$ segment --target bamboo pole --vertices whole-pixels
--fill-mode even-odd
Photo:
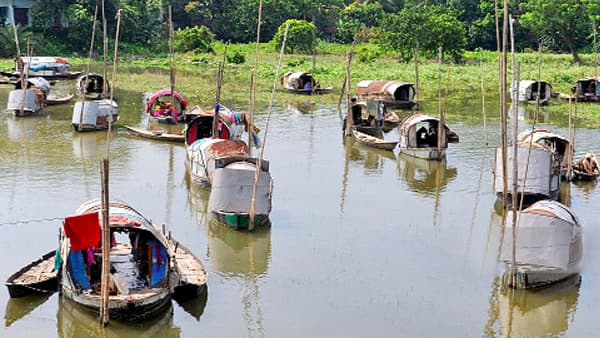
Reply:
[[[17,30],[15,22],[14,13],[14,7],[13,0],[9,0],[8,2],[10,14],[12,19],[11,22],[14,34],[16,47],[17,51],[17,57],[21,57],[20,45],[19,42]]]
[[[228,43],[226,43],[224,47],[224,51],[222,61],[218,65],[216,77],[215,107],[214,116],[213,120],[212,133],[213,138],[218,138],[219,109],[220,99],[221,95],[221,91],[223,78],[224,66],[226,58],[227,47]]]
[[[594,75],[597,80],[598,77],[598,64],[597,45],[597,34],[596,23],[595,19],[592,19],[593,31],[593,40],[594,60],[595,58],[594,67]]]
[[[487,118],[486,113],[485,98],[484,75],[483,53],[481,48],[479,48],[480,60],[480,84],[482,103],[482,116],[483,122],[484,142],[484,146],[487,147],[488,145]]]
[[[91,64],[91,60],[93,55],[93,50],[95,37],[96,25],[98,10],[98,5],[96,5],[95,10],[93,22],[92,32],[90,45],[90,49],[88,55],[88,61],[86,67],[86,72],[84,84],[84,91],[83,95],[85,95],[85,88],[87,88],[87,83],[88,85]],[[79,117],[79,122],[76,128],[80,131],[82,130],[81,125],[82,125],[83,117],[85,102],[85,98],[81,100],[81,104]]]
[[[170,4],[168,9],[169,21],[169,52],[170,74],[170,84],[171,98],[170,98],[172,106],[173,112],[173,117],[175,118],[174,110],[178,107],[175,104],[175,67],[174,40],[174,30],[172,16],[172,7]]]
[[[443,136],[442,133],[444,133],[444,118],[442,102],[442,84],[441,86],[442,78],[442,72],[443,52],[443,48],[440,46],[438,50],[438,111],[439,117],[437,135],[437,159],[441,161],[442,157],[441,153],[442,149]]]
[[[507,69],[506,65],[507,53],[508,16],[508,0],[504,0],[503,13],[502,51],[500,61],[500,69],[501,73],[500,80],[501,116],[501,127],[502,137],[501,141],[502,145],[502,156],[503,192],[503,196],[506,198],[508,190],[508,180],[507,176],[508,172],[507,161],[507,112],[506,103],[507,105],[506,92]]]
[[[350,90],[351,82],[350,69],[353,56],[353,52],[349,52],[346,56],[345,86],[346,98],[347,108],[347,112],[345,132],[345,136],[351,136],[351,130],[354,124],[352,111],[351,98],[351,94]]]
[[[256,74],[258,73],[259,55],[260,32],[261,28],[262,15],[262,11],[263,1],[261,0],[259,2],[258,14],[257,27],[255,49],[255,60],[254,67],[253,71],[251,75],[251,90],[250,113],[248,129],[248,142],[249,156],[252,156],[253,137],[254,119],[255,114],[256,92]]]
[[[102,9],[103,31],[103,82],[102,97],[105,98],[107,93],[106,92],[107,67],[108,49],[107,23],[106,19],[105,8],[105,2],[106,1],[102,0]]]
[[[415,94],[414,99],[418,108],[418,97],[420,90],[419,85],[420,87],[419,78],[419,66],[418,68],[419,62],[419,43],[420,42],[416,41],[415,52],[414,62],[415,72]]]
[[[117,71],[118,50],[120,29],[121,15],[121,11],[123,10],[119,9],[116,16],[117,22],[115,37],[115,41],[113,61],[113,68],[111,81],[114,85]],[[111,87],[110,92],[110,104],[109,115],[107,119],[108,123],[107,144],[107,158],[109,157],[110,151],[110,138],[111,130],[113,122],[113,104],[112,104],[114,96],[114,87]]]
[[[255,177],[253,187],[251,203],[249,215],[249,231],[254,230],[254,223],[256,200],[257,189],[262,169],[262,161],[264,154],[265,144],[266,146],[270,118],[275,97],[275,92],[277,87],[277,83],[279,79],[279,74],[285,50],[289,25],[286,25],[279,57],[278,65],[276,71],[271,96],[268,107],[263,140],[256,163]]]
[[[102,244],[101,286],[101,297],[100,320],[101,325],[106,326],[109,322],[109,299],[110,267],[110,242],[109,213],[109,185],[108,181],[109,177],[109,161],[106,157],[101,163],[101,184],[102,196],[101,200],[102,204],[102,234],[101,238]]]
[[[312,18],[312,22],[315,27],[312,31],[312,70],[313,76],[314,76],[316,69],[316,37],[315,33],[316,29],[316,24],[315,15],[313,11]],[[311,84],[311,89],[314,93],[315,88],[315,83]]]
[[[510,26],[511,54],[512,76],[512,98],[511,106],[513,113],[512,120],[513,134],[512,132],[513,142],[513,157],[512,161],[513,166],[512,171],[512,222],[512,252],[511,271],[510,275],[512,280],[511,284],[516,286],[516,260],[517,210],[518,174],[518,147],[517,143],[518,125],[518,90],[516,84],[520,76],[520,64],[516,64],[514,50],[514,42],[513,19],[511,15],[509,22]]]

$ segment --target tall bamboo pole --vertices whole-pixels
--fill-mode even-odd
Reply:
[[[177,108],[175,104],[175,66],[174,43],[174,30],[172,16],[172,7],[170,4],[168,9],[169,21],[169,52],[170,74],[170,84],[171,98],[170,98],[173,109]],[[175,117],[175,114],[172,115]]]
[[[107,70],[108,46],[107,25],[105,9],[105,2],[106,1],[102,0],[102,9],[103,31],[103,82],[104,80],[102,94],[103,98],[105,98],[107,93],[106,94],[107,87],[106,89]]]
[[[441,154],[443,138],[444,128],[445,123],[444,122],[444,117],[442,103],[442,72],[443,52],[443,48],[439,46],[438,53],[438,108],[439,118],[437,134],[437,159],[441,160],[442,158]]]
[[[414,64],[415,70],[415,95],[414,99],[418,106],[418,96],[420,91],[419,74],[419,43],[420,42],[416,41],[415,50]]]
[[[351,129],[354,124],[352,110],[351,99],[351,95],[350,88],[351,84],[350,69],[353,56],[353,51],[347,53],[346,57],[345,86],[346,97],[347,107],[347,115],[346,120],[345,135],[347,136],[351,135]]]
[[[485,102],[486,104],[485,98],[484,75],[483,53],[481,48],[479,49],[480,57],[480,84],[482,103],[482,114],[483,124],[484,140],[484,144],[486,148],[488,146],[487,123],[486,109]]]
[[[20,45],[19,42],[17,30],[15,22],[14,13],[14,7],[13,0],[9,0],[8,2],[10,15],[11,15],[11,24],[13,29],[15,40],[16,47],[17,51],[17,57],[21,57]]]
[[[502,147],[502,156],[503,192],[503,196],[507,197],[508,187],[508,181],[507,174],[508,176],[507,157],[507,106],[506,108],[507,100],[506,94],[507,68],[506,64],[507,56],[507,50],[508,18],[508,0],[504,0],[503,11],[502,51],[500,61],[500,70],[501,74],[500,79],[501,117]]]
[[[256,74],[258,73],[259,55],[259,50],[260,36],[262,16],[262,10],[263,2],[264,1],[260,0],[259,3],[257,25],[256,39],[255,48],[255,60],[254,67],[253,71],[251,75],[251,92],[250,109],[250,113],[248,129],[248,140],[249,156],[252,156],[253,135],[254,121],[255,112],[256,92]]]
[[[512,165],[513,163],[512,174],[512,247],[512,258],[511,271],[512,285],[515,285],[516,281],[516,251],[517,219],[518,205],[517,205],[518,179],[518,147],[517,143],[518,125],[518,92],[517,85],[520,75],[520,65],[516,64],[514,50],[514,41],[513,20],[511,15],[510,20],[511,59],[512,77],[511,108],[513,112],[512,123],[513,130],[512,132],[513,152]]]
[[[254,224],[256,200],[257,190],[261,171],[262,173],[262,163],[264,154],[264,150],[266,145],[272,109],[275,97],[275,92],[277,87],[277,83],[279,79],[279,74],[284,55],[288,32],[289,25],[286,25],[285,29],[277,67],[273,84],[271,96],[267,113],[262,145],[256,162],[255,177],[253,186],[249,217],[249,231],[254,230]]]
[[[101,198],[102,210],[102,231],[101,235],[102,247],[101,283],[101,297],[100,322],[105,327],[109,322],[109,299],[110,267],[110,242],[109,213],[109,162],[108,158],[104,158],[101,164],[101,174],[102,194]]]

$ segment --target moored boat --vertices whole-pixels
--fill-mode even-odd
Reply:
[[[27,296],[33,294],[39,293],[43,294],[56,292],[58,287],[57,276],[57,271],[55,268],[55,250],[52,250],[37,260],[29,264],[12,275],[7,279],[6,284],[11,298],[18,298]]]
[[[400,153],[415,157],[434,160],[440,160],[444,158],[449,143],[459,143],[459,136],[444,123],[443,128],[439,128],[440,123],[439,119],[422,113],[415,113],[404,118],[400,123],[400,138],[399,145]],[[441,130],[441,143],[438,148],[438,134]]]
[[[176,134],[167,132],[162,129],[151,129],[151,130],[140,128],[128,126],[126,124],[125,128],[133,135],[145,138],[161,141],[165,141],[181,143],[185,142],[185,135],[181,134]]]
[[[126,203],[114,201],[109,203],[109,222],[111,237],[110,259],[111,265],[111,291],[108,302],[108,309],[110,317],[118,320],[131,321],[154,317],[169,308],[171,296],[181,291],[188,297],[199,294],[206,286],[206,272],[201,262],[183,246],[162,232],[145,217]],[[92,200],[81,205],[74,215],[65,219],[64,227],[61,229],[60,246],[62,260],[60,290],[65,298],[94,311],[99,311],[101,303],[101,295],[99,290],[101,263],[100,257],[103,248],[99,248],[100,226],[99,219],[102,206],[100,200]]]
[[[359,100],[364,100],[383,101],[383,102],[387,108],[411,108],[417,103],[414,99],[416,92],[413,84],[398,81],[388,80],[362,80],[357,85],[357,95]]]
[[[115,101],[110,99],[110,84],[102,75],[93,73],[82,75],[77,81],[76,92],[80,99],[74,105],[72,117],[72,124],[75,131],[86,131],[105,130],[116,125],[119,115],[119,106]]]
[[[544,105],[548,103],[551,98],[552,94],[552,86],[548,82],[540,80],[541,81],[529,80],[522,80],[518,82],[517,88],[511,88],[511,90],[518,90],[518,98],[519,102],[524,102],[532,104],[537,104]]]
[[[572,92],[577,100],[583,102],[600,102],[600,95],[599,78],[595,77],[589,77],[577,81],[576,85],[571,88]]]
[[[286,91],[297,94],[303,94],[307,95],[318,94],[325,94],[329,93],[333,90],[332,86],[322,88],[320,84],[314,77],[312,74],[305,72],[288,72],[281,78],[281,83]]]
[[[15,89],[10,92],[7,105],[7,110],[13,113],[17,116],[27,116],[41,113],[46,105],[47,96],[50,90],[50,83],[42,77],[34,77],[33,78],[29,78],[25,81],[17,81],[15,84]],[[25,84],[25,90],[21,87]]]
[[[26,57],[17,57],[15,63],[15,71],[2,71],[0,74],[12,78],[19,78],[23,73],[30,77],[42,77],[48,80],[61,79],[70,79],[75,78],[81,74],[80,70],[75,72],[71,71],[71,66],[68,59],[62,57],[40,56],[28,56]]]
[[[581,225],[578,219],[571,209],[556,201],[550,200],[543,200],[535,203],[518,213],[514,239],[512,225],[507,222],[500,260],[506,264],[506,272],[503,279],[508,286],[516,288],[534,288],[556,283],[579,273],[579,267],[583,254],[583,245]]]
[[[546,129],[538,128],[533,129],[528,129],[518,135],[517,140],[521,145],[528,146],[531,144],[534,146],[539,146],[548,149],[553,155],[553,165],[557,167],[563,177],[567,174],[569,164],[572,160],[572,146],[568,139],[560,135],[553,133]]]
[[[162,89],[147,96],[144,104],[145,108],[145,113],[148,114],[150,120],[160,123],[175,124],[184,122],[184,112],[187,107],[187,102],[179,92],[175,91],[171,92],[171,89]]]
[[[233,228],[248,228],[251,219],[255,225],[267,224],[271,206],[272,182],[267,161],[251,157],[248,146],[241,138],[248,125],[246,114],[233,112],[223,107],[223,112],[218,113],[219,121],[218,138],[212,138],[212,132],[214,112],[208,112],[195,118],[188,124],[186,132],[186,143],[187,149],[186,166],[192,182],[211,188],[208,207],[213,218]],[[256,184],[256,193],[253,200],[256,170],[260,170]],[[254,130],[251,131],[257,140]],[[254,212],[254,218],[250,216]]]

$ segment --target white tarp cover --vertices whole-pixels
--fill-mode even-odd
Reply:
[[[516,235],[516,255],[515,260],[517,264],[521,264],[534,265],[565,270],[567,270],[570,259],[570,247],[574,233],[573,224],[554,217],[536,214],[522,212],[519,216],[518,225]],[[501,260],[507,262],[512,262],[512,242],[513,244],[511,217],[508,218],[501,256]]]
[[[550,197],[554,191],[559,190],[559,175],[553,173],[552,162],[552,154],[548,149],[540,148],[518,147],[517,150],[518,172],[518,192],[521,193],[525,184],[525,194],[538,194]],[[502,149],[499,146],[496,150],[494,180],[494,191],[497,193],[503,191]],[[507,169],[508,167],[507,179],[509,186],[512,187],[513,177],[513,149],[510,145],[507,150]],[[527,176],[527,182],[525,179],[528,155],[529,157]]]
[[[254,183],[255,179],[255,172],[254,168],[232,168],[230,164],[228,167],[218,169],[213,173],[211,189],[209,200],[209,210],[215,211],[250,213],[250,209]],[[262,171],[260,172],[255,201],[255,214],[268,214],[271,209],[271,177],[268,172]]]
[[[31,90],[16,89],[11,91],[10,90],[7,106],[8,111],[15,111],[20,110],[22,106],[24,111],[35,112],[41,109],[41,105],[35,92]],[[23,100],[23,95],[25,95],[25,100]]]
[[[118,117],[118,107],[117,103],[108,99],[101,99],[103,100],[83,101],[79,101],[75,103],[72,118],[72,124],[96,125],[98,116],[103,116],[107,117],[110,113],[112,103],[112,108],[113,122]],[[83,109],[83,114],[81,113]]]

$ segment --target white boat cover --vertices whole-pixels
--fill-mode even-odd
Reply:
[[[517,149],[518,173],[518,192],[533,195],[537,194],[549,197],[559,189],[559,173],[553,172],[552,159],[552,154],[548,149],[542,148],[533,148],[519,146]],[[498,193],[503,191],[502,149],[499,146],[496,150],[494,177],[494,191]],[[507,147],[507,169],[508,167],[507,180],[512,187],[513,177],[512,165],[513,167],[514,152],[512,147]],[[527,181],[524,180],[527,173]],[[526,160],[529,155],[529,162]]]
[[[102,100],[84,101],[80,101],[76,102],[73,110],[72,121],[73,124],[91,125],[97,125],[97,117],[102,116],[107,117],[110,113],[112,108],[113,121],[116,121],[118,114],[118,104],[114,101],[107,99],[100,99]]]
[[[515,262],[519,265],[536,266],[567,271],[570,264],[579,261],[580,257],[572,257],[571,246],[580,239],[581,229],[576,217],[567,207],[554,200],[544,200],[536,203],[518,214],[515,245],[516,251]],[[500,260],[508,263],[512,262],[512,247],[513,243],[511,217],[510,214],[507,218],[506,231]]]

